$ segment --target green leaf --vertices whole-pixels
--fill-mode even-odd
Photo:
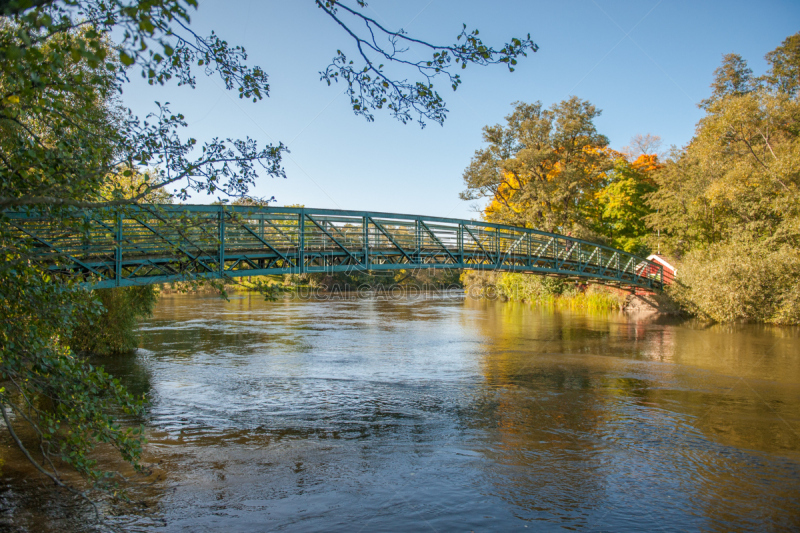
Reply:
[[[134,59],[134,58],[129,55],[124,51],[120,51],[120,60],[125,66],[129,66],[133,64],[135,60]]]

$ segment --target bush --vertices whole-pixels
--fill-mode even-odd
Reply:
[[[571,289],[571,284],[563,279],[527,274],[505,273],[498,276],[498,280],[496,284],[499,294],[507,299],[531,302],[549,302],[555,298],[564,294]]]
[[[67,342],[73,351],[80,353],[90,353],[102,355],[124,353],[134,350],[138,343],[136,335],[140,319],[151,315],[158,298],[158,288],[153,285],[93,290],[92,296],[103,306],[98,310],[84,312],[78,318],[77,324]]]
[[[680,281],[670,289],[671,294],[683,307],[696,314],[721,322],[741,320],[750,321],[763,321],[781,324],[800,324],[800,251],[787,245],[778,248],[770,247],[759,241],[742,239],[689,252],[679,267]]]

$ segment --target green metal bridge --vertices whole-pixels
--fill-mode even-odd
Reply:
[[[205,278],[217,278],[294,273],[321,273],[429,268],[468,269],[534,273],[580,279],[631,289],[661,290],[665,279],[661,265],[622,251],[562,235],[504,225],[455,219],[398,214],[320,209],[205,205],[140,205],[126,208],[76,210],[69,220],[38,215],[30,210],[3,213],[13,237],[34,250],[33,259],[59,276],[71,277],[88,288],[118,287]]]

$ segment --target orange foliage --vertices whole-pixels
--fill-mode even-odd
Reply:
[[[522,214],[530,208],[529,202],[521,202],[515,197],[518,191],[523,188],[529,179],[508,171],[502,171],[503,181],[499,186],[492,199],[484,210],[484,216],[487,221],[503,222],[504,210],[506,217],[509,210],[516,215]],[[581,149],[588,156],[602,156],[611,161],[624,158],[624,154],[608,147],[586,146]],[[555,180],[563,169],[563,162],[558,160],[546,166],[545,180],[551,182]],[[588,164],[588,157],[585,166],[590,174],[596,170],[602,163]],[[557,154],[563,150],[558,149],[553,152]]]
[[[484,211],[486,220],[491,221],[497,220],[501,213],[504,207],[508,207],[516,214],[520,214],[523,210],[521,206],[512,200],[515,190],[519,190],[523,184],[521,179],[510,172],[502,171],[503,180],[494,196]]]
[[[658,157],[657,154],[641,154],[636,160],[631,163],[631,167],[635,170],[644,173],[650,172],[664,167],[664,165],[658,161]]]

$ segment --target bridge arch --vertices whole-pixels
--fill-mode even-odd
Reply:
[[[62,224],[29,210],[3,213],[17,238],[26,240],[35,250],[35,259],[58,275],[76,278],[87,288],[105,288],[180,281],[196,278],[217,278],[275,274],[437,268],[489,270],[532,273],[583,279],[624,288],[663,289],[663,266],[620,250],[566,236],[519,227],[467,220],[389,213],[303,208],[208,205],[141,205],[116,208],[75,210],[74,217],[83,230],[65,230]]]

